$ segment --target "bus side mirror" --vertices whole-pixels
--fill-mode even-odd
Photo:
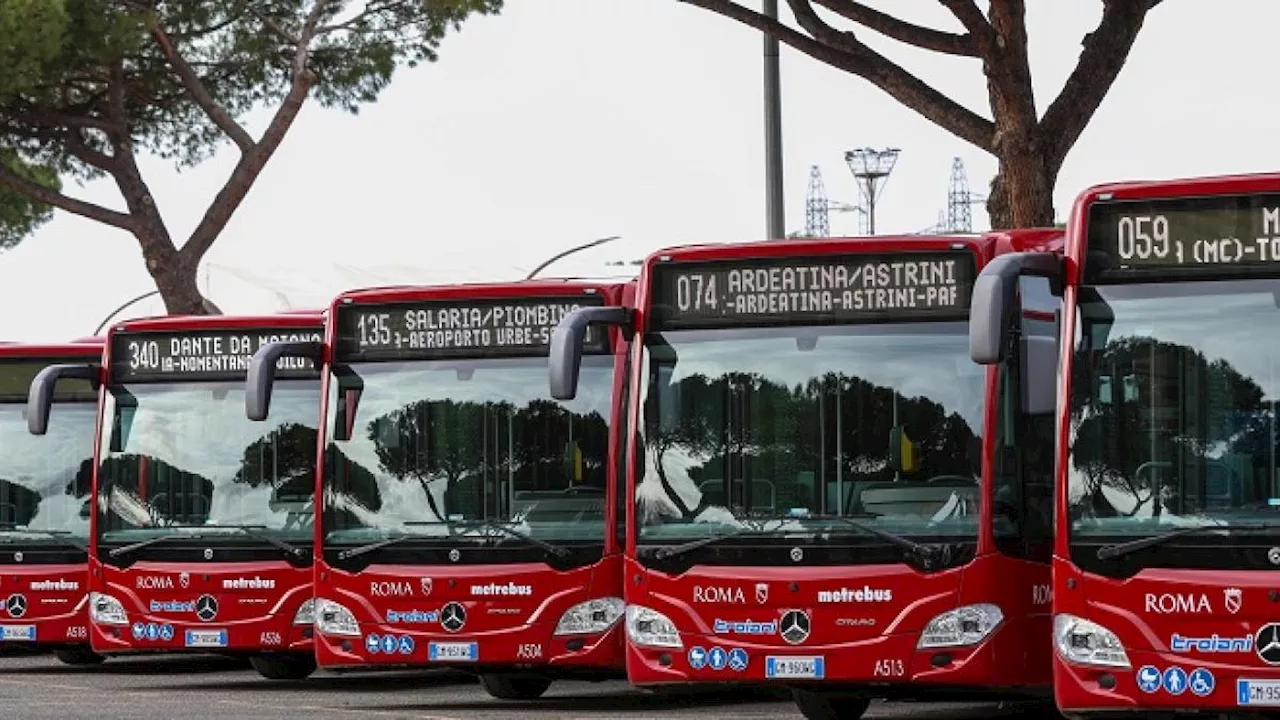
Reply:
[[[619,306],[578,308],[563,317],[552,333],[549,354],[549,380],[551,397],[558,400],[572,400],[576,395],[582,356],[582,345],[589,325],[629,327],[632,321],[632,310]]]
[[[973,361],[982,365],[998,364],[1006,358],[1009,340],[1016,314],[1018,281],[1022,275],[1042,276],[1049,279],[1054,294],[1061,295],[1062,259],[1057,254],[1045,252],[1021,252],[999,256],[986,265],[975,281],[972,293],[969,323],[970,355]]]
[[[1021,362],[1022,412],[1029,415],[1045,415],[1056,411],[1056,374],[1058,358],[1057,342],[1055,338],[1039,335],[1022,336],[1020,350]]]
[[[319,367],[323,357],[323,344],[315,341],[279,341],[265,344],[258,349],[251,359],[246,379],[245,398],[246,414],[250,421],[262,421],[268,418],[272,392],[278,363],[283,357],[292,357],[310,359]]]
[[[98,386],[100,366],[92,364],[57,364],[45,367],[36,374],[30,385],[27,404],[27,415],[28,429],[31,434],[39,436],[46,434],[56,385],[59,379],[69,379],[88,380],[94,387]]]

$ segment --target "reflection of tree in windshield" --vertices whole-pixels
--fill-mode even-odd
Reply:
[[[110,499],[119,493],[146,506],[152,524],[202,524],[208,520],[215,483],[208,478],[173,466],[163,460],[147,455],[124,453],[103,458],[99,482],[104,484],[102,490]],[[118,513],[106,513],[100,531],[126,529],[137,525]]]
[[[518,410],[509,402],[480,402],[447,400],[418,400],[372,420],[367,427],[367,439],[373,444],[381,469],[399,480],[419,483],[434,520],[441,521],[457,515],[468,518],[510,517],[515,509],[507,493],[521,493],[514,500],[519,505],[522,496],[545,491],[561,492],[580,483],[603,489],[605,481],[608,433],[606,420],[596,412],[581,416],[549,400],[534,400]]]
[[[926,397],[905,397],[894,389],[873,384],[861,378],[829,373],[789,388],[758,373],[729,372],[713,377],[702,374],[687,375],[649,398],[647,448],[666,497],[686,520],[697,516],[709,507],[731,507],[736,514],[774,514],[796,508],[821,511],[823,488],[814,480],[842,476],[850,485],[850,498],[826,497],[827,509],[850,508],[858,502],[851,487],[898,480],[925,480],[945,475],[976,479],[979,469],[979,438],[959,412],[948,413],[942,405]],[[892,445],[896,427],[911,447],[912,468],[895,468]],[[690,503],[685,478],[671,476],[676,469],[700,490],[696,507]],[[649,507],[643,515],[662,509]]]
[[[1073,485],[1071,494],[1073,517],[1153,516],[1172,509],[1180,513],[1221,504],[1237,506],[1253,497],[1265,497],[1269,484],[1261,474],[1274,449],[1269,405],[1260,386],[1223,359],[1210,361],[1193,347],[1142,337],[1124,337],[1109,341],[1101,352],[1078,351],[1074,363],[1071,412]]]

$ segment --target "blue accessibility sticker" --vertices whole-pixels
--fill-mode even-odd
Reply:
[[[159,638],[160,631],[158,626],[153,623],[148,623],[146,627],[146,636],[148,640],[154,641]]]
[[[1187,674],[1182,668],[1175,666],[1171,666],[1164,671],[1163,678],[1163,684],[1165,691],[1172,695],[1181,695],[1187,688]]]
[[[688,662],[692,669],[699,670],[706,666],[707,658],[707,654],[705,649],[699,646],[695,646],[690,648],[687,654]]]
[[[1188,686],[1193,694],[1200,697],[1205,697],[1213,693],[1216,683],[1215,678],[1211,671],[1205,668],[1196,668],[1190,674],[1188,678]]]
[[[708,663],[713,670],[721,670],[726,667],[728,660],[728,654],[722,647],[712,647],[708,654]]]
[[[382,637],[381,649],[384,654],[393,654],[396,652],[398,644],[397,639],[395,635],[387,634]]]
[[[140,621],[133,624],[131,630],[133,639],[137,640],[141,640],[145,637],[146,631],[146,625]]]
[[[1147,665],[1139,669],[1136,678],[1137,684],[1140,690],[1149,694],[1155,693],[1161,688],[1161,672],[1154,666]]]
[[[412,637],[406,635],[404,636],[400,636],[398,643],[398,650],[401,655],[410,655],[413,653],[415,645]]]
[[[729,667],[736,672],[741,672],[745,670],[750,662],[746,651],[742,648],[734,648],[729,651],[728,660]]]
[[[164,641],[171,641],[174,637],[174,629],[171,625],[166,623],[167,624],[160,625],[159,630],[160,639]]]
[[[365,638],[365,648],[368,653],[373,654],[377,654],[381,647],[381,639],[379,635],[375,633],[372,633]]]

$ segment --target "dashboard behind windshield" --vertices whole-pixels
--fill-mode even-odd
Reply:
[[[1081,289],[1072,379],[1067,487],[1071,534],[1078,538],[1149,536],[1187,525],[1276,523],[1280,506],[1276,404],[1280,396],[1280,342],[1270,330],[1280,315],[1280,280],[1229,281],[1097,286]]]
[[[106,420],[99,480],[99,539],[108,542],[131,542],[163,535],[180,526],[255,525],[274,537],[302,543],[312,539],[315,455],[319,412],[319,382],[315,380],[279,380],[275,386],[270,415],[264,424],[245,419],[244,382],[140,383],[109,387],[103,411]]]
[[[614,358],[603,354],[584,357],[578,396],[570,402],[548,398],[546,357],[396,362],[370,362],[335,366],[330,383],[329,434],[325,458],[324,543],[352,545],[405,535],[423,539],[511,540],[491,528],[493,523],[539,539],[602,544],[604,539]]]
[[[847,537],[863,534],[844,523],[802,520],[819,516],[846,518],[895,534],[924,537],[975,538],[977,529],[985,379],[983,368],[968,360],[967,325],[955,321],[891,324],[669,331],[646,336],[643,436],[639,447],[634,500],[639,544],[669,544],[746,528],[820,529]]]

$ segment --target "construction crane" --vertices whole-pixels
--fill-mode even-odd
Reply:
[[[827,197],[824,183],[819,166],[813,165],[810,171],[806,199],[806,216],[804,230],[790,233],[787,237],[806,237],[810,238],[827,237],[831,236],[829,214],[833,212],[862,212],[862,208],[850,204],[832,201]]]

